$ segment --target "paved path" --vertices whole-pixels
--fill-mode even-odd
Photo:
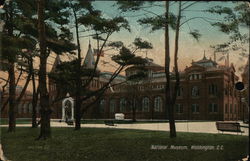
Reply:
[[[106,128],[128,129],[141,129],[146,130],[165,131],[169,131],[169,123],[138,123],[134,124],[115,124],[115,126],[108,126],[104,124],[81,124],[81,127]],[[176,124],[176,128],[177,132],[186,132],[205,133],[216,133],[217,135],[218,131],[216,128],[215,122],[177,122]],[[54,127],[75,127],[67,125],[65,122],[51,122],[51,126]],[[249,128],[245,128],[241,127],[241,130],[245,132],[242,135],[248,136],[248,132]],[[18,124],[15,126],[20,127],[31,127],[31,125],[29,124]],[[237,135],[237,133],[235,132],[223,132],[225,134],[232,134]],[[6,127],[9,125],[0,125],[0,127]],[[248,125],[241,122],[241,125],[248,126]],[[241,135],[239,132],[238,135]],[[219,132],[219,133],[223,133],[221,132]]]

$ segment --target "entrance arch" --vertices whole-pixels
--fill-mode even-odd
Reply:
[[[74,99],[71,97],[67,98],[65,98],[62,102],[62,119],[63,121],[70,120],[74,120]]]

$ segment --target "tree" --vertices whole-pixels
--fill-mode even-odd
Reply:
[[[109,50],[114,48],[120,52],[112,56],[112,60],[117,63],[118,67],[112,74],[107,83],[106,83],[100,88],[94,91],[90,90],[86,87],[83,88],[86,84],[79,88],[83,91],[80,96],[81,101],[86,104],[84,107],[80,108],[80,119],[85,111],[90,107],[101,99],[106,90],[113,86],[118,84],[111,84],[112,82],[119,74],[124,68],[128,66],[137,64],[137,65],[141,64],[142,65],[146,63],[146,60],[140,57],[135,55],[136,51],[143,49],[149,49],[153,46],[147,42],[137,38],[134,43],[134,49],[129,49],[124,46],[122,42],[112,42],[108,43],[106,49]],[[75,96],[76,91],[79,87],[76,85],[76,81],[78,81],[77,74],[80,78],[83,83],[82,78],[85,78],[85,81],[89,81],[90,77],[97,77],[100,75],[96,71],[94,76],[91,73],[96,69],[89,69],[83,66],[82,65],[80,71],[73,70],[77,64],[77,59],[70,62],[64,62],[57,66],[56,72],[50,74],[51,79],[54,79],[56,83],[60,88],[61,92],[64,95],[69,92],[71,95]],[[121,82],[124,83],[126,82]]]
[[[122,11],[133,11],[142,10],[155,16],[149,17],[139,19],[139,23],[143,25],[147,25],[151,27],[152,31],[164,29],[165,37],[165,72],[166,76],[165,95],[170,127],[170,137],[172,138],[176,137],[176,132],[174,114],[174,108],[176,99],[177,91],[179,87],[179,81],[178,58],[179,35],[180,27],[186,22],[180,23],[182,16],[182,12],[196,3],[197,2],[192,2],[188,3],[188,2],[183,3],[178,1],[178,10],[177,16],[170,12],[170,2],[168,1],[165,2],[165,15],[160,15],[155,13],[151,11],[145,10],[145,8],[149,8],[153,6],[164,6],[162,5],[154,4],[154,2],[148,2],[136,1],[132,2],[124,1],[118,1],[117,3],[119,7]],[[170,51],[169,38],[170,40],[169,31],[170,26],[175,32],[175,39],[174,60],[174,64],[175,82],[171,83],[170,70]],[[200,35],[197,30],[189,33],[198,40]],[[172,84],[174,86],[174,90],[172,92],[171,88]],[[142,6],[146,3],[148,3],[148,6]],[[172,2],[171,5],[172,5],[177,2]]]
[[[238,52],[241,59],[245,57],[249,57],[249,55],[247,49],[246,49],[249,45],[249,40],[250,12],[250,7],[248,2],[232,2],[234,3],[234,7],[227,7],[217,6],[219,5],[210,8],[206,10],[207,13],[216,14],[214,15],[219,15],[224,19],[221,21],[211,22],[211,25],[217,27],[221,32],[226,34],[229,36],[229,40],[220,44],[218,44],[211,46],[215,51],[217,53],[222,53],[222,55],[229,54],[229,52],[233,51],[233,53]]]
[[[51,136],[50,123],[50,116],[51,112],[49,95],[47,89],[47,59],[51,51],[51,50],[58,54],[60,54],[64,52],[68,52],[72,53],[72,50],[75,50],[75,45],[69,42],[73,39],[72,38],[69,33],[69,30],[62,25],[68,24],[67,18],[64,17],[67,12],[61,12],[65,3],[62,1],[55,1],[54,3],[50,2],[47,3],[47,9],[49,14],[58,13],[54,15],[62,14],[59,18],[54,16],[50,17],[47,15],[49,20],[57,24],[59,23],[60,25],[61,34],[58,36],[56,31],[52,26],[47,23],[45,25],[45,0],[38,0],[37,5],[38,5],[37,9],[38,15],[38,36],[40,53],[39,58],[40,56],[39,79],[39,84],[40,102],[41,108],[40,112],[41,116],[41,125],[40,134],[38,139],[45,139]],[[59,12],[52,12],[53,10]]]
[[[5,40],[3,43],[3,61],[6,61],[5,66],[3,70],[7,69],[9,77],[7,81],[6,82],[6,86],[8,82],[9,84],[9,97],[2,107],[1,111],[3,111],[7,104],[9,103],[9,127],[8,131],[11,132],[15,131],[15,121],[16,105],[19,103],[23,96],[26,90],[30,80],[30,75],[28,75],[23,89],[22,90],[19,96],[16,99],[16,87],[22,75],[24,66],[22,64],[23,62],[17,57],[22,57],[23,52],[22,49],[30,48],[34,47],[34,44],[32,40],[27,37],[27,35],[22,33],[22,31],[18,28],[22,17],[21,15],[19,14],[24,12],[22,7],[20,6],[26,4],[29,2],[15,1],[16,2],[9,1],[4,7],[4,19],[5,23],[2,36]],[[20,73],[16,82],[15,73],[16,69],[15,65],[20,65]]]

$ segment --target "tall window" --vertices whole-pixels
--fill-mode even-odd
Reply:
[[[233,107],[231,103],[230,106],[230,113],[233,113],[233,108],[232,110]]]
[[[28,103],[25,103],[23,107],[23,113],[27,113],[28,109]]]
[[[234,108],[234,112],[236,115],[237,111],[237,105],[235,103]]]
[[[217,85],[213,84],[210,84],[209,87],[209,94],[212,95],[216,95],[217,93]]]
[[[128,107],[131,107],[127,110],[132,111],[133,111],[133,109],[134,107],[136,111],[141,111],[141,108],[138,106],[137,101],[136,99],[133,99],[129,101],[129,105],[131,105]]]
[[[183,94],[183,87],[179,87],[177,91],[177,96],[182,96]]]
[[[192,104],[192,113],[199,113],[199,105],[197,104]]]
[[[228,104],[225,104],[225,113],[228,113]]]
[[[126,99],[125,98],[121,98],[120,101],[120,112],[125,112],[126,107],[127,103]]]
[[[210,103],[209,106],[209,112],[212,113],[218,112],[218,105],[214,103]]]
[[[115,112],[116,104],[116,100],[115,99],[111,99],[110,102],[110,112],[113,113]]]
[[[29,103],[28,112],[31,113],[32,113],[32,103]]]
[[[106,102],[105,99],[102,99],[100,102],[99,109],[101,113],[104,113],[105,107]]]
[[[193,86],[191,91],[191,95],[194,97],[199,96],[199,90],[197,86]]]
[[[175,105],[176,111],[176,113],[183,113],[183,104],[177,104]]]
[[[162,111],[162,98],[159,96],[157,96],[154,100],[154,111],[158,112]]]
[[[226,87],[225,91],[225,95],[228,95],[228,89]]]
[[[18,114],[21,114],[22,112],[22,104],[20,102],[18,105]]]
[[[142,100],[142,111],[147,112],[149,112],[149,98],[148,97],[144,97]]]

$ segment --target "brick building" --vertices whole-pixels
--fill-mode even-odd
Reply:
[[[201,60],[192,62],[191,66],[187,67],[184,71],[180,72],[180,87],[177,94],[178,94],[175,108],[175,118],[178,120],[238,120],[242,118],[237,91],[234,89],[234,85],[238,80],[238,76],[235,75],[235,69],[232,63],[230,66],[228,61],[225,65],[218,65],[214,60],[207,59],[205,55]],[[165,80],[164,68],[156,64],[155,65],[150,59],[149,62],[146,66],[147,78],[135,85],[131,84],[124,85],[115,88],[116,90],[112,93],[107,93],[104,98],[100,102],[100,109],[104,109],[104,118],[114,118],[114,113],[124,113],[127,119],[131,119],[133,114],[133,106],[136,105],[136,119],[167,119],[167,112],[164,97],[166,78]],[[137,72],[135,67],[131,67],[126,70],[126,75],[127,77],[132,74]],[[172,79],[174,82],[174,77],[172,74]]]
[[[207,59],[204,53],[203,59],[196,61],[192,61],[191,65],[186,67],[183,71],[180,71],[180,87],[177,93],[177,97],[175,107],[175,119],[180,120],[241,120],[243,116],[243,110],[239,103],[240,103],[237,91],[234,88],[234,84],[240,79],[235,74],[235,69],[233,64],[229,64],[228,59],[224,65],[220,65],[208,58]],[[138,66],[130,66],[125,71],[125,76],[119,74],[114,81],[110,84],[110,88],[106,91],[102,98],[94,104],[91,108],[87,109],[83,116],[84,119],[113,119],[116,112],[117,113],[124,113],[126,119],[132,119],[134,116],[137,119],[168,119],[167,109],[166,111],[165,89],[166,77],[165,79],[164,67],[154,63],[152,59],[147,58],[149,62],[144,66],[144,71],[147,76],[142,80],[135,82],[125,81],[132,75],[138,73],[139,69]],[[113,73],[99,71],[99,75],[92,80],[88,88],[91,90],[95,90],[104,86],[109,80],[112,74]],[[60,93],[60,87],[53,80],[49,79],[49,92],[51,100],[55,100],[57,96],[66,96],[67,93]],[[61,119],[64,115],[65,111],[62,107],[63,100],[60,100],[52,105],[52,118],[57,118]],[[31,104],[31,99],[18,106],[19,115],[16,117],[27,117],[31,116],[28,111]],[[92,68],[95,60],[90,44],[89,49],[83,63],[86,68]],[[51,70],[56,70],[56,67],[61,61],[58,55]],[[172,81],[175,81],[174,75],[171,73]],[[84,82],[86,78],[82,78]]]

